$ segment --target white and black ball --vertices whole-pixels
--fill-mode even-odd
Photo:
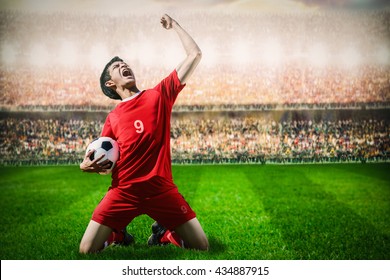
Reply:
[[[107,173],[111,173],[113,168],[114,168],[115,164],[119,157],[119,147],[117,142],[113,139],[109,137],[101,137],[97,139],[96,139],[89,144],[86,150],[86,155],[90,150],[95,150],[94,153],[93,153],[89,156],[90,160],[93,160],[100,157],[101,155],[105,155],[104,156],[99,162],[105,161],[107,158],[110,162],[110,166],[111,165]]]

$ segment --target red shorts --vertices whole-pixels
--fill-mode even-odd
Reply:
[[[174,230],[175,228],[196,217],[195,213],[191,208],[172,181],[159,177],[154,177],[145,182],[135,183],[125,187],[110,187],[107,193],[96,208],[92,216],[92,220],[109,227],[116,231],[119,231],[124,228],[136,217],[143,214],[146,214],[163,226],[170,230]]]

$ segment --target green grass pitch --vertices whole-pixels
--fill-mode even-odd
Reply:
[[[195,211],[209,239],[211,248],[209,252],[202,252],[180,249],[173,246],[157,247],[147,247],[146,242],[150,234],[150,226],[153,221],[147,216],[139,216],[127,228],[135,236],[136,242],[133,246],[109,248],[100,254],[82,255],[78,254],[78,245],[93,210],[106,191],[111,177],[79,172],[78,166],[16,167],[0,167],[1,192],[0,255],[2,260],[26,259],[37,260],[58,259],[62,260],[107,259],[130,259],[233,260],[361,260],[390,259],[390,163],[378,164],[277,165],[245,165],[173,166],[174,179],[180,190]]]

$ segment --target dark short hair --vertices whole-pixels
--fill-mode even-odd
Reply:
[[[112,99],[117,99],[121,100],[122,99],[120,95],[114,90],[109,87],[108,87],[104,84],[111,79],[111,76],[109,72],[109,68],[113,63],[118,61],[123,62],[123,60],[117,56],[116,56],[110,60],[106,65],[100,77],[100,85],[102,90],[105,95]]]

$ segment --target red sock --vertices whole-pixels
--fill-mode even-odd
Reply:
[[[184,248],[182,239],[173,231],[166,230],[166,231],[160,241],[160,242],[165,243],[171,243],[176,246],[182,248],[183,246]]]

